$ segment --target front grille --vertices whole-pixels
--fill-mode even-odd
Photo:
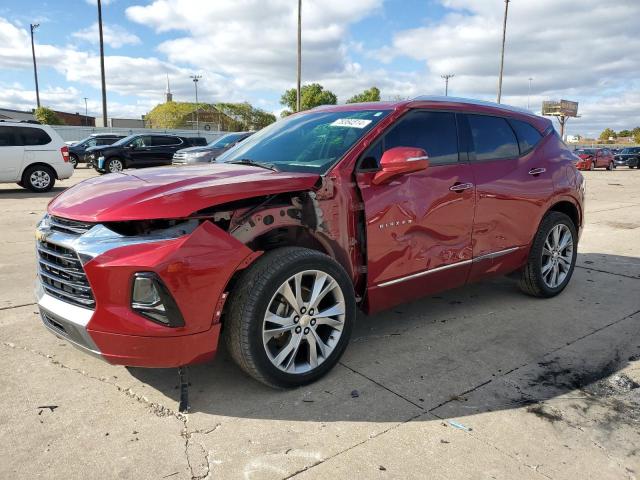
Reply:
[[[59,231],[65,233],[70,233],[76,235],[81,235],[85,233],[92,228],[95,224],[90,223],[61,218],[54,216],[50,216],[49,221],[51,230]]]
[[[187,155],[187,154],[179,152],[176,152],[173,157],[172,162],[172,163],[177,164],[181,164],[186,163]]]
[[[95,308],[95,300],[80,260],[73,250],[45,241],[37,241],[39,276],[42,286],[47,293],[61,300],[71,304],[87,308]]]

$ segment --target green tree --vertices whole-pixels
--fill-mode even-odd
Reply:
[[[603,130],[599,137],[600,140],[605,141],[609,140],[611,138],[616,138],[616,132],[610,128],[605,128],[607,129]]]
[[[64,123],[58,116],[54,111],[47,107],[40,107],[35,109],[34,114],[36,120],[43,124],[52,125],[64,125]]]
[[[636,129],[638,130],[634,135],[634,141],[636,144],[640,144],[640,129]]]
[[[301,86],[301,110],[307,110],[322,105],[334,105],[338,102],[335,94],[329,90],[325,90],[323,86],[316,83]],[[280,103],[289,109],[282,113],[283,117],[291,114],[296,111],[297,101],[297,92],[295,87],[284,92],[281,98]]]
[[[380,101],[380,90],[374,86],[369,89],[364,91],[361,93],[355,95],[347,100],[346,103],[353,103],[372,102],[376,102]]]
[[[617,137],[630,137],[632,136],[632,132],[629,130],[626,129],[622,130],[617,133]]]
[[[218,110],[238,122],[239,130],[258,130],[276,121],[275,115],[258,108],[256,108],[247,102],[242,103],[219,103],[215,105]]]

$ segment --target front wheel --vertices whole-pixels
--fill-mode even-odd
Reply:
[[[590,162],[589,169],[591,171],[593,171],[595,168],[595,166],[593,162],[594,161]]]
[[[241,275],[231,296],[228,313],[224,326],[226,343],[233,358],[244,371],[259,381],[273,387],[293,387],[313,382],[325,374],[335,365],[346,348],[355,320],[355,297],[351,280],[341,266],[329,256],[309,249],[294,247],[286,247],[267,252]]]
[[[613,171],[615,167],[614,163],[612,162],[611,161],[607,167],[608,172],[609,171]]]
[[[530,295],[538,297],[552,297],[560,293],[567,285],[573,273],[577,256],[577,233],[576,228],[571,219],[565,214],[558,212],[550,212],[543,219],[532,245],[527,263],[522,271],[519,285],[522,291]]]
[[[108,160],[107,161],[105,167],[106,171],[110,173],[114,173],[121,172],[124,168],[124,166],[123,161],[117,158],[113,158]]]

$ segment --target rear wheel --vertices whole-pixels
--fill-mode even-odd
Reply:
[[[242,369],[257,380],[274,387],[293,387],[313,382],[325,374],[335,365],[346,348],[355,319],[355,297],[351,281],[342,267],[330,257],[319,252],[297,247],[286,247],[266,253],[242,274],[230,299],[228,314],[225,324],[225,338],[231,355]]]
[[[565,214],[558,212],[550,212],[544,217],[534,240],[527,263],[522,271],[519,285],[522,291],[530,295],[538,297],[552,297],[558,294],[566,287],[572,276],[577,256],[577,235],[576,228],[571,219]]]
[[[614,170],[615,166],[613,162],[610,162],[607,167],[607,170],[612,171]]]
[[[35,165],[27,168],[24,173],[22,178],[21,185],[34,192],[46,192],[51,190],[55,183],[55,173],[51,167],[40,165]]]

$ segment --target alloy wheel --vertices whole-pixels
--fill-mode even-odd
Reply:
[[[268,357],[272,364],[281,371],[294,374],[302,374],[313,370],[325,361],[336,348],[343,331],[346,310],[344,294],[336,281],[331,275],[319,270],[306,270],[293,275],[281,285],[271,299],[264,318],[262,328],[263,344]]]
[[[112,173],[121,172],[123,169],[123,165],[121,161],[116,159],[109,161],[109,172]]]
[[[548,287],[553,288],[558,288],[564,281],[571,270],[574,246],[572,234],[569,228],[563,224],[556,224],[547,235],[542,252],[542,267],[541,271],[543,280]]]
[[[36,188],[41,190],[47,188],[51,182],[51,178],[48,172],[41,170],[35,170],[30,177],[30,183]]]

